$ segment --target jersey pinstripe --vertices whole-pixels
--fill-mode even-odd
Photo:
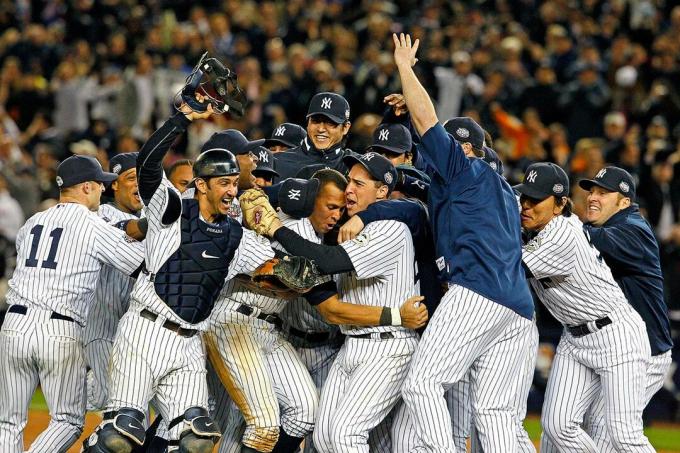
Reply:
[[[332,332],[338,330],[338,327],[327,323],[317,309],[311,306],[304,298],[300,297],[289,301],[284,307],[280,315],[285,324],[304,332]],[[296,232],[302,237],[316,243],[322,243],[321,238],[317,234],[308,218],[298,220],[287,218],[283,218],[283,225]]]
[[[113,340],[118,322],[128,307],[129,299],[135,280],[109,265],[102,267],[96,288],[94,302],[89,311],[83,341],[85,345],[94,339],[105,338]],[[137,219],[136,215],[125,213],[111,205],[101,205],[98,214],[111,225],[124,220]]]
[[[146,268],[148,272],[141,275],[133,289],[131,305],[138,306],[142,305],[170,320],[188,328],[203,330],[207,327],[208,319],[197,325],[189,324],[173,312],[156,293],[153,283],[148,276],[157,272],[180,245],[181,240],[180,219],[167,226],[162,223],[162,217],[168,202],[168,191],[175,191],[179,197],[179,193],[164,175],[162,182],[151,199],[147,207],[147,215],[149,223],[145,244],[146,254]],[[251,274],[265,260],[274,256],[269,241],[249,230],[244,229],[240,243],[229,265],[229,271],[224,281],[228,281],[238,274]]]
[[[558,216],[551,220],[539,234],[524,246],[523,261],[533,274],[530,282],[539,297],[556,319],[566,325],[579,325],[605,317],[609,313],[627,302],[623,293],[614,280],[610,270],[597,251],[589,242],[581,222],[575,215],[568,217]]]
[[[144,256],[142,244],[131,239],[122,231],[108,224],[84,206],[76,203],[62,203],[32,216],[20,230],[17,237],[17,266],[9,283],[10,289],[7,297],[9,304],[18,304],[50,310],[71,317],[81,324],[85,324],[88,309],[93,300],[102,264],[107,264],[127,274],[133,273],[140,265]]]
[[[386,306],[398,309],[408,298],[419,294],[419,287],[415,281],[416,267],[412,238],[407,226],[403,223],[391,220],[383,220],[369,223],[355,239],[341,244],[349,256],[354,267],[354,271],[338,276],[338,288],[343,300],[353,303],[372,306]],[[351,326],[341,326],[342,332],[348,335],[358,335],[375,332],[404,331],[409,330],[399,326],[355,327]]]
[[[0,450],[4,452],[23,452],[23,435],[29,403],[37,385],[41,383],[52,419],[49,426],[33,443],[31,451],[65,451],[80,435],[84,421],[85,405],[85,363],[82,344],[83,326],[93,299],[102,266],[107,264],[129,274],[138,268],[143,258],[142,244],[132,240],[122,231],[110,225],[82,205],[73,203],[62,203],[31,217],[21,229],[17,237],[17,266],[10,282],[9,304],[22,306],[7,314],[0,337]]]
[[[108,365],[113,342],[119,321],[129,306],[129,299],[135,280],[112,267],[107,265],[102,267],[99,280],[96,288],[94,301],[88,312],[87,320],[83,335],[83,343],[86,361],[89,367],[87,387],[88,391],[88,410],[99,410],[103,409],[108,398]],[[136,219],[136,215],[125,213],[109,203],[101,206],[98,212],[100,217],[111,225],[123,220]]]
[[[523,261],[534,277],[529,279],[539,298],[560,322],[567,326],[587,324],[589,334],[574,336],[568,329],[563,333],[550,373],[542,414],[542,423],[544,431],[544,450],[550,442],[561,451],[599,451],[594,441],[583,429],[582,421],[586,412],[601,392],[604,402],[608,431],[617,451],[652,452],[652,448],[642,430],[642,412],[646,370],[650,359],[650,348],[642,319],[629,304],[597,250],[591,245],[580,221],[574,216],[557,216],[551,220],[535,238],[523,247]],[[600,328],[594,321],[607,318],[609,323]]]

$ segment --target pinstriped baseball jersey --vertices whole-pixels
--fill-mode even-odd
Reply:
[[[559,216],[554,218],[529,242],[523,248],[523,261],[532,273],[534,278],[530,278],[530,282],[539,297],[556,319],[566,325],[578,325],[604,317],[627,302],[620,288],[614,280],[610,270],[597,251],[589,242],[581,222],[575,215],[569,217]]]
[[[108,224],[80,203],[62,203],[31,217],[21,229],[17,237],[17,266],[9,283],[10,289],[7,297],[10,304],[18,304],[50,310],[72,318],[82,325],[85,321],[89,307],[92,303],[102,264],[107,264],[127,274],[132,274],[140,265],[144,257],[143,245],[131,239],[122,231]]]
[[[288,301],[284,299],[275,298],[260,294],[255,293],[249,290],[236,279],[231,279],[224,287],[218,299],[226,298],[232,301],[259,308],[266,313],[279,313],[286,305]],[[299,234],[302,238],[318,243],[322,242],[316,234],[311,224],[307,218],[300,219],[296,219],[289,217],[284,214],[278,214],[283,217],[282,222],[284,226],[288,227]],[[284,248],[274,240],[271,244],[272,247],[281,251],[286,252]],[[331,277],[324,277],[326,282]]]
[[[128,307],[129,299],[135,280],[112,267],[107,265],[102,267],[95,292],[94,303],[89,310],[86,327],[83,334],[83,343],[86,344],[94,339],[103,338],[113,339],[116,331],[118,322]],[[135,215],[126,213],[109,204],[100,205],[98,215],[108,223],[113,224],[124,220],[137,219]]]
[[[341,244],[350,258],[354,267],[354,271],[338,276],[338,287],[344,301],[371,306],[386,306],[398,309],[408,298],[419,294],[419,289],[415,281],[416,266],[412,238],[407,226],[403,223],[391,220],[383,220],[369,223],[355,239]],[[355,327],[351,326],[341,326],[342,332],[349,335],[358,335],[374,332],[401,331],[409,330],[399,326]]]
[[[165,226],[161,220],[169,199],[169,191],[174,191],[179,198],[179,192],[164,175],[161,183],[154,193],[147,207],[147,213],[149,224],[145,242],[146,256],[146,268],[148,272],[141,275],[133,289],[131,305],[143,305],[154,312],[187,328],[203,330],[207,327],[207,320],[195,325],[189,324],[175,313],[157,294],[150,276],[158,271],[179,247],[181,242],[180,217],[171,224]],[[229,271],[224,281],[230,280],[239,273],[250,274],[266,259],[273,257],[273,253],[269,241],[249,230],[244,229],[239,245],[229,265]],[[211,259],[209,253],[204,259]]]
[[[327,323],[317,309],[313,307],[303,298],[297,298],[288,302],[281,312],[281,318],[289,325],[301,331],[308,332],[328,332],[339,328],[338,327]],[[299,220],[291,219],[283,219],[283,225],[296,232],[302,237],[316,243],[321,243],[322,238],[318,236],[308,218]]]

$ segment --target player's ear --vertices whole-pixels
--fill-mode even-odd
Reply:
[[[343,136],[346,136],[348,133],[351,127],[351,122],[347,121],[344,123],[343,124]]]
[[[378,188],[377,193],[376,199],[386,199],[388,198],[389,188],[387,185],[383,184]]]
[[[113,191],[117,191],[118,189],[118,181],[116,180],[111,183],[111,190]]]
[[[198,191],[203,194],[206,194],[208,190],[207,184],[205,180],[201,178],[197,178],[195,181],[195,186]]]

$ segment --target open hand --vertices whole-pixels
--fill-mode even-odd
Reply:
[[[418,60],[416,57],[416,53],[419,46],[419,39],[416,39],[412,45],[410,34],[401,33],[398,37],[396,33],[393,36],[393,40],[395,44],[394,57],[397,66],[406,65],[410,67],[414,66]]]

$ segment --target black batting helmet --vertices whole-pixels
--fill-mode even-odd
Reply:
[[[210,149],[201,153],[196,160],[193,166],[193,172],[194,180],[191,185],[193,186],[195,179],[200,178],[206,179],[212,177],[236,175],[240,173],[239,165],[237,160],[231,152],[225,149]]]

